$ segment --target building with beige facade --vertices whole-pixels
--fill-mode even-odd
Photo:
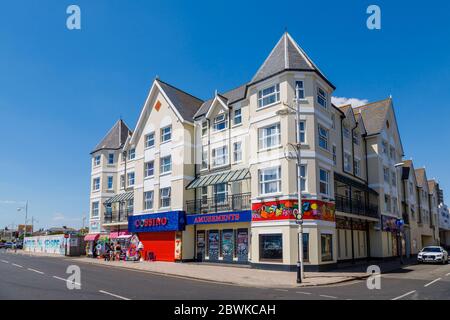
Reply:
[[[288,33],[284,33],[250,81],[226,92],[215,92],[210,99],[202,100],[159,79],[154,80],[135,127],[132,131],[120,120],[92,152],[92,177],[90,231],[89,240],[100,242],[104,239],[125,239],[131,247],[140,241],[144,247],[143,254],[146,259],[170,261],[199,261],[223,263],[248,264],[255,268],[295,270],[302,249],[306,271],[331,269],[341,262],[396,256],[405,250],[404,222],[401,209],[401,183],[410,179],[427,192],[427,197],[431,202],[428,180],[417,179],[415,171],[405,180],[401,161],[404,153],[391,98],[358,107],[332,105],[331,98],[335,87]],[[296,216],[299,211],[297,197],[298,175],[302,194],[303,233],[301,242]],[[300,171],[290,155],[298,144],[301,148]],[[435,214],[428,201],[421,203],[423,212]],[[300,113],[299,123],[289,110],[299,107]]]

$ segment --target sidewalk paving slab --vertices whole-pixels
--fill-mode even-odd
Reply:
[[[305,280],[300,284],[296,284],[296,272],[276,271],[237,267],[234,266],[194,263],[152,262],[105,261],[101,259],[96,259],[84,257],[65,257],[53,254],[25,252],[17,251],[17,254],[29,255],[47,257],[59,257],[69,259],[75,262],[87,263],[104,266],[122,268],[139,271],[191,279],[216,282],[243,286],[267,288],[291,288],[332,285],[352,281],[364,279],[369,276],[365,271],[364,266],[358,266],[340,269],[329,272],[305,272]],[[383,273],[397,269],[402,266],[397,262],[394,261],[390,262],[381,262]]]

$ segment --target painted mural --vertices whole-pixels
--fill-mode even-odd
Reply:
[[[64,255],[65,253],[65,246],[64,248],[65,240],[64,235],[52,235],[49,236],[26,237],[24,241],[24,250],[30,252],[38,252],[55,254]]]
[[[298,213],[298,200],[280,200],[278,201],[256,203],[252,204],[252,221],[284,220],[295,219]],[[302,201],[302,212],[304,220],[314,220],[335,221],[335,204],[318,200],[310,200],[306,199]]]

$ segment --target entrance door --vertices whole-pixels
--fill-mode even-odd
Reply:
[[[232,229],[222,230],[222,242],[221,240],[222,252],[223,260],[225,261],[229,261],[229,262],[233,261],[234,249],[234,233]]]
[[[213,261],[217,261],[219,257],[219,231],[217,230],[210,230],[208,234],[208,250],[209,260]]]
[[[198,231],[197,232],[196,244],[197,252],[197,260],[199,261],[203,261],[205,256],[205,247],[206,241],[205,236],[205,232],[204,230],[200,230]]]
[[[248,260],[248,238],[248,229],[238,229],[237,232],[237,247],[236,249],[238,261],[243,262],[247,262]]]

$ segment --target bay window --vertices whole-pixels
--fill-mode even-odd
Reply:
[[[327,150],[328,150],[328,130],[319,124],[318,126],[319,140],[319,146],[324,149]]]
[[[259,171],[259,175],[260,193],[261,195],[274,193],[281,192],[281,167],[275,167],[273,168],[262,169]]]
[[[280,86],[281,85],[277,84],[258,91],[258,108],[261,108],[266,106],[271,105],[280,101]]]
[[[281,142],[281,138],[280,125],[281,124],[277,123],[264,128],[260,128],[259,131],[259,149],[266,149],[275,147],[279,146]]]
[[[330,184],[329,179],[329,173],[327,170],[320,168],[319,171],[319,190],[321,194],[329,196],[328,195],[330,194],[329,185]]]
[[[317,101],[322,107],[327,108],[327,94],[322,88],[318,87],[317,90]]]

